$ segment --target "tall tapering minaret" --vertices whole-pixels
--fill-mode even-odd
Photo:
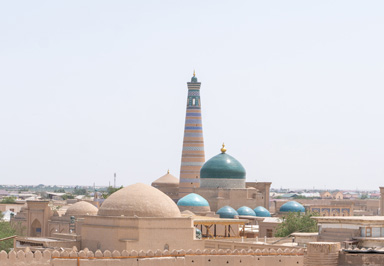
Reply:
[[[197,79],[194,72],[191,81],[187,83],[188,89],[188,93],[185,124],[184,133],[184,137],[182,154],[180,175],[179,194],[179,198],[180,198],[192,192],[194,187],[200,187],[200,170],[205,161],[204,144],[202,125],[201,111],[200,88],[201,84]]]

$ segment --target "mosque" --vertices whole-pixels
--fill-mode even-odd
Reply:
[[[253,209],[257,207],[262,206],[269,211],[269,194],[271,182],[246,182],[246,170],[240,162],[227,153],[224,143],[220,153],[205,162],[204,143],[201,110],[201,106],[200,89],[201,85],[194,72],[191,82],[187,83],[188,91],[182,153],[180,175],[180,180],[169,173],[154,181],[151,185],[162,191],[169,196],[176,202],[181,198],[188,195],[190,193],[194,193],[203,197],[208,203],[211,211],[215,212],[225,206],[230,206],[237,209],[245,205]]]

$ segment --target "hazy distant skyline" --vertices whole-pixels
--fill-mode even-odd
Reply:
[[[122,1],[17,1],[1,1],[0,9],[0,184],[108,185],[113,183],[113,174],[117,172],[117,185],[127,185],[138,182],[149,184],[168,171],[179,177],[188,82],[195,68],[201,87],[202,113],[206,160],[220,152],[221,144],[225,142],[229,154],[238,159],[247,171],[247,181],[270,181],[275,188],[377,189],[384,184],[384,79],[384,35],[384,3],[380,1],[279,1],[211,2],[149,1],[144,2]]]

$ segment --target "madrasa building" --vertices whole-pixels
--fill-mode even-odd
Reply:
[[[184,132],[180,173],[179,179],[169,173],[154,181],[151,185],[162,191],[174,200],[175,202],[191,193],[199,194],[209,202],[210,209],[215,212],[225,206],[230,206],[237,209],[243,206],[247,206],[253,209],[260,206],[269,209],[269,194],[271,182],[246,182],[246,171],[242,164],[232,156],[227,153],[224,143],[219,154],[205,162],[204,141],[203,135],[200,92],[201,85],[194,72],[191,82],[187,83],[188,91]]]

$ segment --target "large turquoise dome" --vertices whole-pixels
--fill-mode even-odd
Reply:
[[[179,200],[177,203],[178,206],[209,206],[209,204],[207,200],[201,196],[197,194],[193,193],[190,193]]]
[[[238,215],[239,215],[236,210],[229,206],[225,206],[221,208],[216,212],[216,213],[220,215],[220,218],[233,218]]]
[[[261,217],[271,217],[271,215],[269,211],[267,209],[262,206],[259,206],[255,208],[254,211],[256,214],[256,216]]]
[[[210,179],[214,178],[219,179],[246,179],[246,172],[244,168],[238,160],[228,154],[225,154],[226,150],[223,144],[222,152],[208,160],[202,167],[200,171],[200,178],[203,179],[210,178]]]
[[[290,201],[284,204],[280,207],[280,212],[305,212],[305,210],[304,206],[299,203],[295,201]]]
[[[242,206],[244,207],[240,207],[237,211],[239,215],[248,216],[256,216],[256,213],[250,208],[246,206]]]

